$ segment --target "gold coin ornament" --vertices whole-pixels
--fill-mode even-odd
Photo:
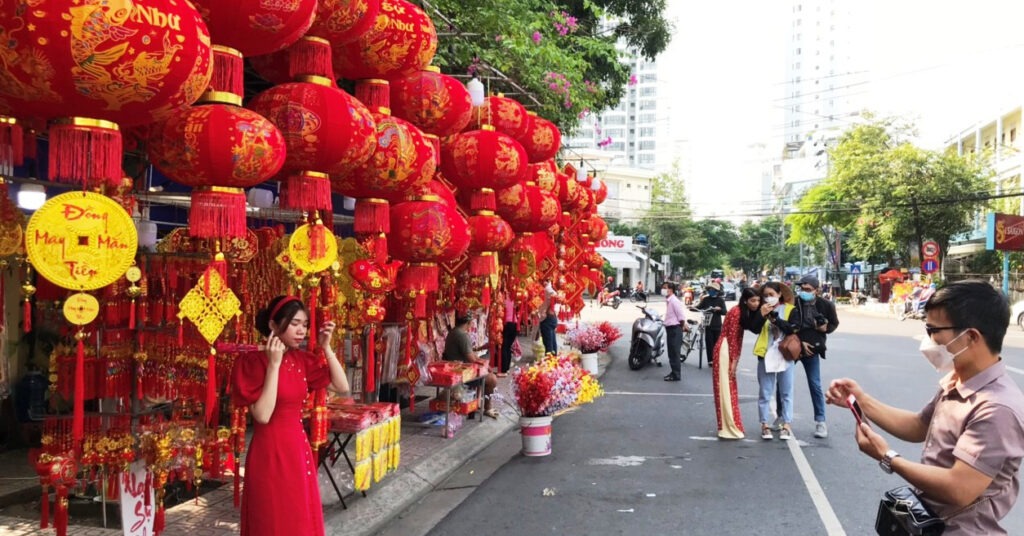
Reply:
[[[84,293],[77,293],[68,297],[64,302],[63,311],[65,318],[72,324],[79,326],[87,325],[97,318],[100,309],[98,301],[94,296]]]
[[[70,192],[50,198],[29,220],[25,233],[25,245],[28,258],[39,273],[59,287],[75,290],[93,290],[109,285],[124,275],[135,259],[138,242],[137,232],[129,214],[114,199],[92,192]]]
[[[136,283],[142,279],[142,274],[141,270],[136,266],[130,266],[125,273],[125,277],[128,281],[132,283]]]
[[[296,228],[289,240],[288,249],[290,262],[307,275],[324,271],[331,267],[338,258],[338,245],[335,237],[330,231],[323,234],[326,242],[325,255],[315,260],[311,258],[311,238],[313,225],[305,224]]]

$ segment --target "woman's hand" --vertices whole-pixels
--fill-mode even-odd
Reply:
[[[761,315],[767,317],[768,314],[773,310],[773,306],[770,305],[765,303],[760,306],[760,309]]]
[[[280,366],[286,349],[285,345],[277,335],[272,333],[267,339],[265,352],[267,356],[269,364],[276,367]]]
[[[334,322],[327,321],[322,325],[317,335],[317,343],[320,348],[329,348],[331,343],[332,337],[336,326]]]

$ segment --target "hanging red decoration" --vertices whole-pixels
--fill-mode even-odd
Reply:
[[[609,228],[604,219],[598,216],[594,216],[590,218],[590,232],[589,234],[592,240],[597,241],[606,239],[609,233]]]
[[[527,156],[523,146],[510,136],[500,133],[489,127],[483,129],[466,132],[448,138],[442,145],[441,168],[444,177],[460,188],[471,189],[492,188],[496,190],[506,188],[519,182],[526,177],[527,167]]]
[[[236,0],[229,2],[221,0],[193,0],[207,24],[214,42],[237,49],[246,56],[256,56],[273,52],[285,48],[296,41],[305,34],[312,24],[317,8],[317,0],[298,0],[278,1],[256,0]]]
[[[532,119],[523,105],[517,101],[499,94],[499,95],[487,97],[483,106],[477,112],[477,125],[491,124],[497,131],[508,135],[518,140],[528,132]]]
[[[516,232],[541,232],[556,224],[561,213],[561,208],[556,197],[552,194],[531,183],[521,183],[497,192],[497,213],[509,223]]]
[[[531,163],[537,163],[554,158],[557,154],[561,147],[561,134],[557,126],[552,122],[531,113],[531,122],[526,134],[517,138],[523,145]]]
[[[391,105],[393,114],[408,121],[427,133],[445,137],[459,133],[469,124],[472,114],[472,104],[469,93],[465,85],[455,78],[440,73],[440,69],[434,66],[429,66],[424,69],[391,81]]]
[[[528,164],[528,180],[535,183],[543,189],[558,195],[559,189],[559,184],[557,174],[557,166],[554,160],[547,160],[543,162]]]
[[[431,262],[459,256],[466,251],[470,243],[470,233],[466,220],[437,196],[427,195],[416,199],[396,204],[391,209],[391,225],[392,231],[389,242],[390,252],[393,258],[408,262]]]
[[[325,39],[336,45],[347,43],[355,40],[372,29],[381,10],[381,0],[319,0],[315,19],[307,34]]]
[[[335,44],[334,64],[336,75],[352,80],[369,79],[392,79],[422,69],[431,63],[435,55],[438,43],[436,30],[432,21],[418,6],[404,0],[381,0],[381,12],[376,19],[373,27],[353,41],[339,45]]]

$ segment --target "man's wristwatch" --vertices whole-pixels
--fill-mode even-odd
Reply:
[[[879,462],[880,467],[885,473],[889,474],[893,473],[892,463],[893,459],[901,455],[895,451],[890,449],[883,456]]]

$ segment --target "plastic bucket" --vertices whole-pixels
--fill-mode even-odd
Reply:
[[[520,417],[520,421],[522,441],[523,445],[522,452],[524,456],[545,456],[551,453],[551,428],[552,417],[546,416],[544,417]]]
[[[598,373],[598,360],[597,353],[585,353],[581,355],[581,368],[587,371],[595,377]]]

